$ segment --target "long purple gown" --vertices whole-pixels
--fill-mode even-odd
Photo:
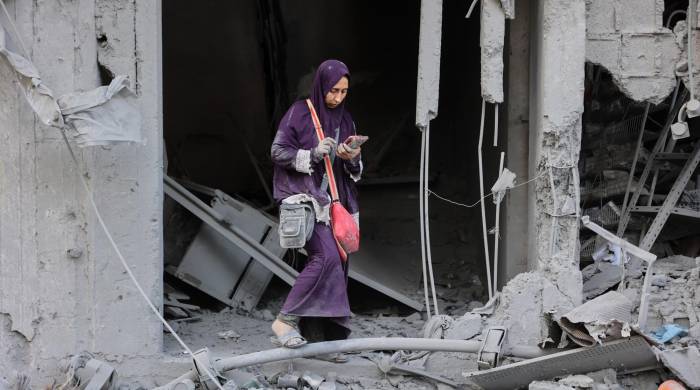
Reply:
[[[305,246],[308,256],[307,262],[291,290],[281,310],[282,314],[305,318],[316,317],[328,318],[347,329],[348,320],[351,314],[347,294],[347,264],[341,261],[331,228],[326,222],[317,220],[312,237]],[[325,171],[322,160],[316,160],[311,152],[318,142],[306,101],[296,101],[281,120],[271,151],[274,168],[274,196],[278,204],[295,195],[306,194],[319,207],[327,209],[330,202],[327,188],[322,188]],[[342,142],[349,136],[355,134],[355,127],[351,116],[344,108],[344,103],[333,109],[326,107],[324,97],[343,76],[350,78],[349,70],[341,61],[329,60],[322,63],[317,70],[311,90],[311,99],[319,116],[325,135]],[[350,161],[334,158],[333,167],[341,202],[352,215],[359,212],[355,182],[361,173],[362,167],[360,159]]]

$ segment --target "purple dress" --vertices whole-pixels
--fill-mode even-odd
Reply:
[[[319,144],[306,101],[296,101],[281,120],[271,151],[274,168],[274,197],[278,203],[299,196],[312,201],[317,211],[317,219],[312,236],[305,246],[308,256],[307,264],[299,275],[284,304],[280,313],[304,318],[313,317],[326,317],[347,328],[347,322],[351,314],[347,294],[347,263],[342,263],[326,214],[331,200],[324,179],[325,169],[322,160],[316,159],[310,151]],[[319,116],[325,135],[342,142],[349,136],[355,134],[355,128],[350,114],[344,110],[344,103],[332,110],[325,105],[324,96],[344,76],[349,78],[349,70],[341,61],[329,60],[322,63],[317,70],[312,87],[311,99]],[[336,157],[333,162],[333,168],[337,183],[340,201],[352,215],[359,212],[355,183],[362,171],[361,159],[347,161]]]

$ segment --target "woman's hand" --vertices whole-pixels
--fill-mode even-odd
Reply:
[[[341,143],[337,145],[336,154],[337,156],[344,160],[352,160],[359,156],[361,149],[360,147],[352,148],[345,143]]]
[[[326,155],[330,154],[334,148],[336,143],[332,137],[327,137],[320,141],[316,147],[312,149],[312,155],[315,161],[320,161]]]

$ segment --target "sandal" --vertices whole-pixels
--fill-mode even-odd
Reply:
[[[292,329],[287,332],[279,336],[271,336],[270,340],[272,344],[278,347],[290,348],[291,349],[297,348],[307,344],[307,341],[296,329]]]
[[[314,359],[321,360],[333,363],[346,363],[349,361],[349,357],[344,353],[332,353],[330,354],[326,354],[318,355],[313,357]]]

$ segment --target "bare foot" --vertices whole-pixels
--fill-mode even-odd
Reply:
[[[272,323],[271,329],[276,336],[279,336],[288,333],[289,331],[294,329],[293,327],[277,319]]]

